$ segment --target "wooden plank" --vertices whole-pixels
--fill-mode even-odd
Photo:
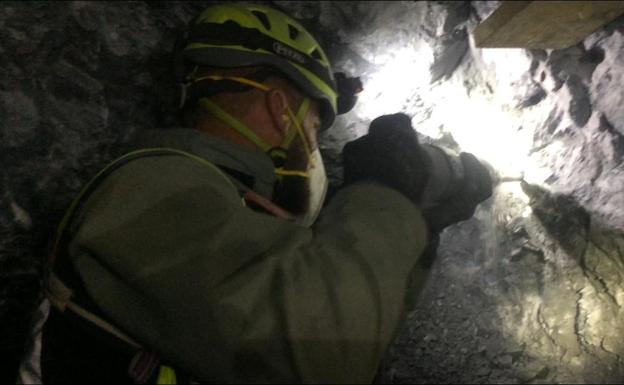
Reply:
[[[474,38],[476,46],[480,48],[516,48],[539,49],[560,49],[569,47],[580,42],[589,35],[624,13],[624,1],[504,1],[499,8],[475,29]]]

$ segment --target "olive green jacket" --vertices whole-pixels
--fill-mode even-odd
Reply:
[[[116,170],[95,190],[73,222],[68,255],[92,299],[122,330],[202,382],[372,382],[377,366],[401,321],[408,276],[426,244],[426,228],[419,209],[398,192],[374,183],[358,183],[337,192],[312,228],[305,228],[246,207],[233,184],[220,170],[184,156],[166,156],[135,159]],[[263,153],[248,151],[189,128],[143,133],[136,147],[170,147],[184,150],[218,164],[256,177],[253,190],[269,198],[274,180],[272,163]]]

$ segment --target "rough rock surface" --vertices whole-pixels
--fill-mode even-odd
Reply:
[[[616,383],[624,381],[624,236],[624,93],[624,18],[619,18],[578,45],[564,50],[475,49],[471,31],[498,6],[498,2],[268,2],[300,19],[319,39],[337,68],[363,76],[365,90],[357,107],[320,138],[333,186],[341,184],[340,152],[345,143],[366,132],[368,121],[382,113],[408,112],[423,140],[474,153],[505,175],[523,173],[528,184],[502,183],[472,219],[446,230],[429,280],[418,297],[412,299],[407,319],[381,368],[378,381],[396,383],[443,383],[447,382],[524,383],[563,382]],[[0,6],[0,271],[0,343],[11,370],[22,351],[29,318],[37,303],[46,240],[71,199],[90,176],[115,155],[116,148],[137,128],[176,125],[170,51],[186,22],[211,2],[140,2],[113,4],[94,2],[3,2]]]

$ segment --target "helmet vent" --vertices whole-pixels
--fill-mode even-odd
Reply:
[[[321,54],[320,53],[318,49],[315,49],[311,54],[312,57],[317,60],[322,60]]]
[[[290,24],[288,24],[289,34],[290,39],[295,40],[296,40],[299,34],[300,33],[298,29]]]
[[[257,10],[252,10],[254,11],[251,11],[258,19],[263,25],[265,28],[265,29],[269,30],[271,29],[271,25],[268,18],[265,13],[262,12]]]

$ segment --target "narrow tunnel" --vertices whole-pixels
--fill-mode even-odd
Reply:
[[[617,18],[567,49],[477,48],[473,31],[502,4],[497,1],[449,2],[316,2],[262,1],[297,18],[319,39],[335,69],[362,78],[364,89],[353,111],[338,117],[333,127],[320,136],[320,146],[333,189],[342,183],[341,155],[344,144],[365,134],[372,118],[401,111],[409,115],[421,141],[472,153],[492,166],[497,175],[514,179],[497,185],[491,198],[479,207],[473,218],[447,229],[442,235],[438,255],[422,291],[410,298],[406,322],[387,352],[376,379],[383,383],[621,383],[624,379],[624,102],[624,15]],[[7,367],[3,380],[10,383],[24,350],[30,319],[40,300],[40,278],[45,269],[47,243],[65,209],[86,181],[113,158],[117,150],[137,128],[176,127],[175,83],[171,75],[172,51],[186,23],[211,2],[150,2],[112,3],[74,1],[70,2],[3,2],[0,6],[0,230],[0,313],[2,349]]]

